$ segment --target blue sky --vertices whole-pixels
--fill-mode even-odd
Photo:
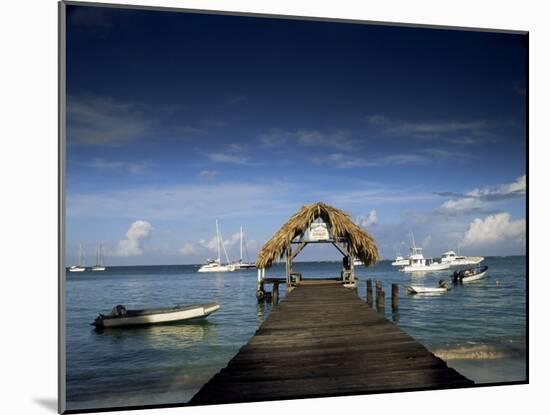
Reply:
[[[354,220],[374,235],[384,259],[407,251],[410,230],[430,257],[452,248],[466,254],[499,255],[525,253],[526,95],[526,39],[520,35],[243,17],[69,6],[67,29],[67,263],[74,263],[78,242],[83,244],[91,264],[97,241],[104,243],[108,265],[200,263],[213,255],[212,242],[218,217],[231,259],[236,259],[238,227],[243,224],[251,256],[302,204],[323,201],[348,212]],[[300,259],[338,259],[335,249],[307,248]]]

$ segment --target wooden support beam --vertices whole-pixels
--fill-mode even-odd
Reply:
[[[302,242],[297,248],[295,252],[292,255],[291,259],[293,260],[304,248],[308,243],[309,242]]]
[[[338,242],[331,242],[338,250],[343,256],[349,256],[349,252],[347,252],[347,250],[341,248],[337,243]]]

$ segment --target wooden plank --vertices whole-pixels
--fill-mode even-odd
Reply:
[[[312,284],[301,284],[285,297],[246,345],[242,347],[235,357],[192,398],[191,404],[232,403],[265,400],[359,394],[387,390],[414,390],[473,386],[473,382],[458,373],[416,341],[363,302],[351,291],[331,282],[314,280]]]

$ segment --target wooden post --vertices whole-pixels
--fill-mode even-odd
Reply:
[[[273,296],[272,300],[273,304],[277,304],[279,299],[279,284],[278,282],[274,282],[272,292],[273,292]]]
[[[258,302],[259,303],[260,303],[264,302],[265,298],[265,292],[263,279],[260,283],[259,281],[257,287],[256,295]]]
[[[377,280],[376,283],[376,307],[379,311],[385,307],[385,293],[383,290],[381,281]]]
[[[373,296],[372,279],[367,279],[367,290],[366,301],[367,305],[368,305],[372,307],[373,303]]]
[[[383,289],[381,289],[378,294],[377,297],[377,311],[383,311],[385,308],[385,293]]]
[[[379,294],[382,290],[382,285],[381,281],[377,280],[375,283],[376,298],[378,298]]]
[[[393,283],[391,286],[392,290],[392,308],[394,311],[398,309],[399,305],[398,304],[398,293],[399,291],[398,284]]]

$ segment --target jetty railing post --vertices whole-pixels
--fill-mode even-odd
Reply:
[[[385,293],[382,288],[382,284],[381,281],[377,280],[376,283],[376,306],[378,311],[383,310],[385,307]]]
[[[273,304],[277,304],[279,300],[279,284],[278,282],[274,282],[273,284],[272,295],[272,300]]]
[[[372,307],[373,303],[373,294],[372,279],[367,279],[366,283],[367,283],[366,303],[371,307]]]
[[[399,306],[398,295],[399,289],[398,284],[392,283],[391,287],[392,291],[392,310],[395,311],[397,310]]]
[[[264,280],[265,276],[265,269],[263,268],[259,268],[258,271],[258,277],[256,296],[259,303],[263,302],[265,298]]]

